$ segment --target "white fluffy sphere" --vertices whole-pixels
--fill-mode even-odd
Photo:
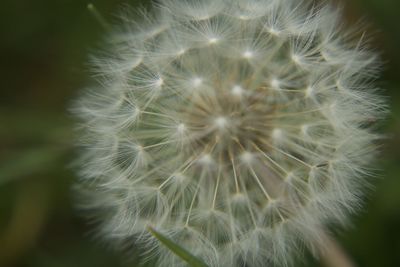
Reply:
[[[302,243],[312,250],[322,245],[320,233],[328,223],[344,223],[349,213],[357,208],[366,184],[367,168],[375,149],[373,143],[377,137],[371,127],[382,112],[382,102],[371,82],[378,68],[376,56],[363,46],[362,41],[354,41],[353,32],[343,29],[337,9],[327,4],[316,5],[306,0],[163,0],[149,14],[141,10],[142,20],[137,21],[137,14],[127,12],[122,16],[124,24],[109,36],[107,53],[92,60],[98,83],[79,100],[73,112],[81,118],[83,155],[79,161],[81,165],[80,180],[77,186],[82,194],[81,206],[100,223],[100,235],[118,242],[143,244],[150,250],[158,254],[159,266],[184,266],[184,262],[157,243],[145,228],[150,225],[205,261],[210,266],[288,266]]]

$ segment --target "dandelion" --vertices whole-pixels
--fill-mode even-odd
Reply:
[[[142,21],[136,22],[137,15],[127,10],[122,16],[123,25],[109,36],[106,55],[95,57],[92,64],[98,83],[81,97],[73,111],[81,118],[83,155],[79,160],[81,178],[77,186],[82,195],[81,207],[99,223],[99,235],[120,245],[135,243],[144,246],[152,256],[157,256],[159,266],[184,266],[184,262],[160,245],[146,229],[151,226],[212,266],[290,266],[303,245],[312,251],[320,251],[323,246],[323,233],[328,225],[344,225],[350,213],[358,209],[367,182],[368,168],[375,150],[373,143],[379,136],[373,132],[373,124],[382,114],[383,102],[371,83],[379,67],[375,54],[366,49],[363,40],[354,41],[355,32],[345,29],[340,22],[340,12],[328,4],[317,5],[311,1],[279,0],[163,0],[149,13],[141,11]]]

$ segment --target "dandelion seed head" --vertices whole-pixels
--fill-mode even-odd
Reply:
[[[232,94],[238,96],[242,96],[242,95],[244,92],[243,88],[241,86],[235,85],[234,87],[233,85],[232,91],[231,89]]]
[[[359,206],[368,171],[375,150],[374,143],[380,136],[373,131],[373,125],[384,113],[385,105],[372,82],[379,69],[377,58],[362,41],[353,43],[354,34],[340,26],[340,13],[327,3],[316,6],[310,0],[195,0],[162,0],[149,12],[140,11],[141,17],[128,12],[123,17],[123,26],[110,35],[110,47],[105,56],[95,57],[92,61],[94,74],[99,82],[76,102],[74,113],[81,119],[82,155],[79,160],[81,178],[76,186],[82,197],[80,207],[99,222],[99,235],[118,244],[136,243],[151,252],[148,257],[157,257],[159,266],[185,266],[184,262],[158,243],[146,229],[150,225],[204,261],[210,266],[291,266],[301,244],[315,252],[324,246],[318,231],[328,224],[345,225],[349,215]]]
[[[279,80],[276,78],[272,78],[270,83],[272,88],[274,89],[278,89],[280,88],[280,84],[281,84]]]
[[[202,78],[197,77],[195,78],[191,81],[191,82],[194,88],[197,88],[202,85],[203,81]]]
[[[227,126],[228,122],[228,119],[224,117],[220,116],[221,117],[217,117],[214,121],[215,124],[218,128],[223,129]]]
[[[209,154],[205,154],[201,156],[199,160],[200,163],[204,165],[211,165],[213,163],[213,159],[211,155]]]
[[[253,162],[254,158],[254,155],[250,152],[246,151],[242,153],[240,159],[241,157],[241,159],[244,163],[249,164],[252,162]]]
[[[186,128],[185,124],[181,123],[177,126],[177,130],[179,133],[183,133],[186,129]]]
[[[243,52],[243,56],[244,58],[249,59],[253,57],[254,56],[254,52],[250,51],[251,50],[247,50]]]
[[[214,37],[212,37],[208,39],[209,44],[214,44],[218,42],[218,38]]]
[[[159,78],[155,80],[155,84],[157,87],[161,87],[163,85],[164,81],[160,76]]]

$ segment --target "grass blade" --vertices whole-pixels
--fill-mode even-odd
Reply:
[[[167,247],[174,253],[178,256],[183,260],[187,262],[190,266],[195,267],[208,267],[203,261],[192,254],[188,251],[171,240],[162,234],[158,232],[153,228],[149,225],[148,228],[149,232],[163,244]]]

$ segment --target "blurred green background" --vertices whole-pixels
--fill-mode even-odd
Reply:
[[[87,2],[78,0],[2,0],[0,6],[0,210],[0,266],[80,267],[103,266],[136,266],[132,262],[126,263],[125,257],[115,253],[104,244],[92,238],[91,226],[81,219],[73,207],[73,196],[70,187],[76,177],[68,165],[75,156],[71,145],[73,141],[72,120],[66,109],[81,88],[88,84],[90,77],[86,63],[88,54],[100,41],[104,31],[87,10]],[[374,267],[400,267],[400,0],[346,0],[345,12],[348,19],[352,21],[362,17],[369,23],[374,34],[373,46],[379,51],[383,51],[385,70],[378,82],[388,97],[392,111],[382,128],[388,135],[382,147],[382,152],[376,165],[380,170],[380,176],[376,181],[376,188],[370,192],[364,212],[353,218],[353,227],[339,233],[337,238],[357,266]],[[111,22],[119,5],[126,2],[117,0],[98,0],[93,2],[101,13]],[[310,262],[306,266],[323,266],[319,262]],[[127,1],[136,6],[140,1]],[[141,1],[147,6],[148,1]]]

